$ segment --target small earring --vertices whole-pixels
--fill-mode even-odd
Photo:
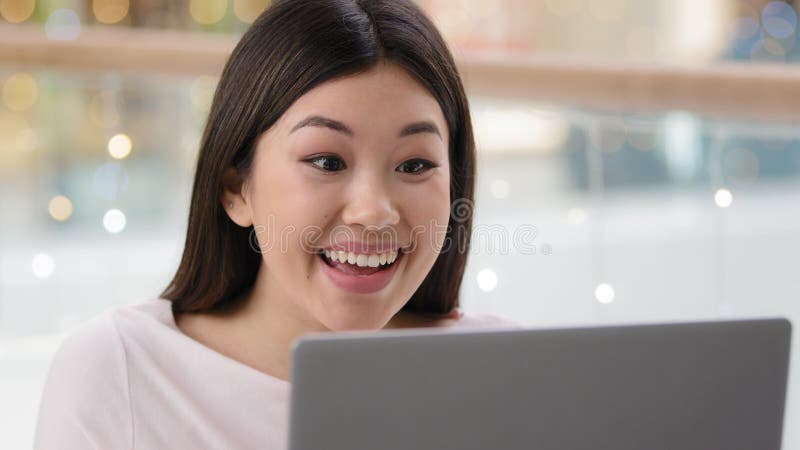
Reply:
[[[234,203],[233,202],[229,202],[228,204],[228,208],[231,209],[234,207]]]

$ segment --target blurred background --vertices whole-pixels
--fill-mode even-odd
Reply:
[[[478,143],[479,167],[474,243],[462,290],[463,309],[506,315],[534,326],[554,326],[778,316],[800,320],[800,127],[800,88],[798,14],[793,2],[738,0],[419,0],[441,29],[454,52],[470,98]],[[270,2],[263,0],[0,0],[0,383],[0,447],[12,449],[31,447],[39,399],[49,362],[62,339],[83,322],[109,308],[136,303],[157,296],[171,278],[181,254],[197,147],[220,70],[239,36]],[[785,449],[800,449],[800,346],[795,338],[784,439]]]

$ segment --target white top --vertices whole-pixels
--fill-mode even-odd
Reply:
[[[289,382],[266,374],[217,352],[184,334],[175,324],[170,300],[154,299],[143,303],[109,310],[86,323],[63,342],[51,363],[41,400],[34,444],[35,449],[240,449],[285,450],[288,438]],[[522,327],[521,323],[498,315],[465,313],[452,327]]]

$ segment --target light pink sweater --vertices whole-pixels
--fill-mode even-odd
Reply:
[[[109,310],[88,322],[64,341],[51,364],[41,400],[34,444],[34,449],[221,449],[285,450],[287,444],[290,383],[261,372],[217,352],[182,333],[175,323],[168,300],[154,299],[140,304]],[[504,317],[487,314],[463,314],[454,327],[520,327],[521,323]]]

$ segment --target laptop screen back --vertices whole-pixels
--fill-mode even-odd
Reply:
[[[789,355],[791,325],[784,319],[536,330],[526,329],[447,331],[426,329],[336,333],[302,337],[294,346],[290,414],[290,450],[435,450],[537,449],[542,450],[683,450],[780,449]]]

